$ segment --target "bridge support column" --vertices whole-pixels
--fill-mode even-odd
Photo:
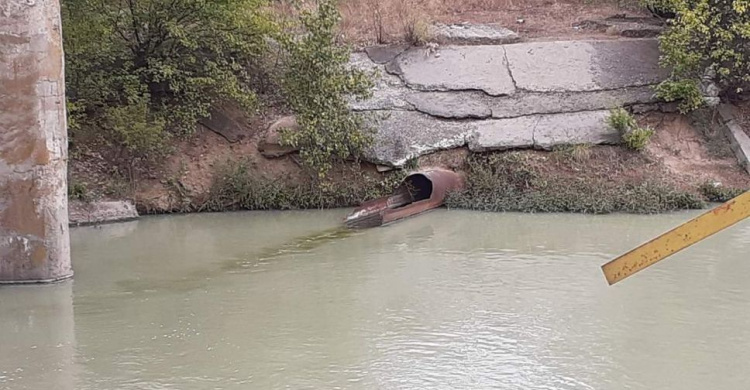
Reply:
[[[59,0],[0,0],[0,283],[53,282],[73,276],[70,257],[67,205],[67,136],[64,87],[64,69]]]

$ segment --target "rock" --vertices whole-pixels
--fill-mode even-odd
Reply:
[[[134,205],[128,201],[111,201],[91,202],[91,203],[76,201],[69,201],[69,224],[72,226],[80,226],[96,224],[119,222],[127,221],[137,219],[139,216]]]
[[[413,48],[405,52],[386,65],[386,70],[391,73],[399,75],[408,86],[414,89],[424,91],[453,91],[480,90],[490,95],[497,96],[510,94],[515,91],[515,87],[508,71],[503,46],[454,46],[441,48],[439,58],[431,54],[429,50],[422,48]]]
[[[668,76],[668,71],[660,67],[658,43],[656,40],[638,40],[623,40],[584,42],[580,41],[558,42],[539,42],[510,45],[504,46],[510,71],[518,89],[536,92],[572,92],[606,90],[657,84]]]
[[[287,116],[278,120],[271,125],[263,138],[258,145],[258,149],[263,156],[267,158],[276,158],[299,151],[298,149],[290,146],[285,146],[281,145],[281,131],[286,128],[290,131],[298,131],[299,127],[294,116]]]
[[[616,15],[605,19],[587,20],[574,24],[574,29],[592,30],[609,34],[632,38],[651,38],[659,36],[665,27],[660,20],[654,18],[634,17],[628,17],[624,15]]]
[[[555,146],[569,144],[620,144],[621,136],[618,131],[607,125],[607,119],[610,115],[608,110],[569,113],[550,115],[541,115],[534,131],[534,147],[544,149],[551,149]]]
[[[518,42],[520,38],[517,33],[496,24],[453,24],[449,25],[441,24],[437,24],[433,27],[432,32],[435,40],[443,44],[468,45],[498,45]]]
[[[240,141],[244,136],[244,132],[242,128],[238,123],[221,111],[214,109],[211,113],[210,117],[201,119],[199,123],[214,132],[225,138],[228,142],[233,143]]]
[[[399,55],[405,51],[411,46],[407,45],[387,45],[385,46],[371,46],[364,49],[369,58],[376,64],[385,64],[395,59]]]
[[[478,119],[483,119],[491,116],[492,112],[487,104],[484,100],[481,92],[449,93],[451,92],[425,92],[423,93],[416,93],[406,97],[407,102],[411,104],[418,111],[434,116],[442,118],[467,119],[467,118]]]

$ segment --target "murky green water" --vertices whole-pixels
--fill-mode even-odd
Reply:
[[[613,257],[695,214],[662,216],[602,216],[487,214],[441,210],[388,227],[352,233],[335,230],[345,212],[244,213],[146,218],[141,221],[72,231],[75,281],[52,286],[0,288],[0,389],[671,389],[746,389],[750,360],[750,224],[746,222],[614,287],[608,287],[598,267]]]

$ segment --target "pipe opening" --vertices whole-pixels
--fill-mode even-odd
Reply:
[[[404,181],[404,183],[409,192],[412,202],[416,202],[428,199],[432,196],[433,190],[433,185],[432,181],[422,174],[414,174],[407,177]]]

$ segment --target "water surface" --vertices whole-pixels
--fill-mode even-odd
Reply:
[[[613,257],[697,214],[685,213],[656,216],[608,216],[493,214],[440,210],[387,227],[351,233],[337,229],[346,211],[229,213],[146,218],[137,222],[72,230],[75,281],[49,286],[0,288],[0,389],[669,389],[746,389],[750,370],[750,223],[746,222],[613,287],[608,287],[598,267]]]

